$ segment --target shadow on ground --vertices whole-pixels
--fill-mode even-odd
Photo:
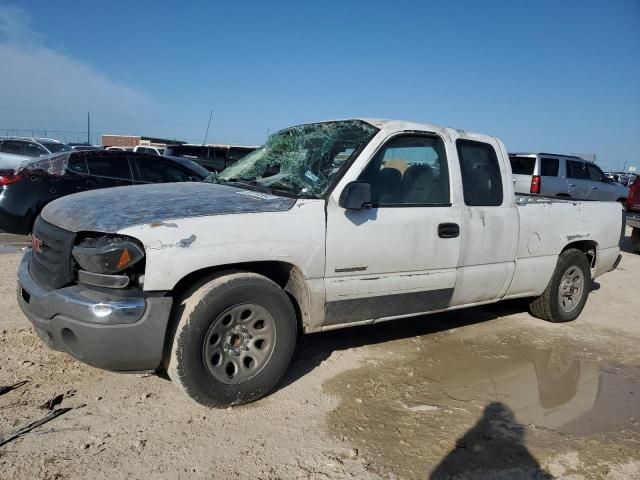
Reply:
[[[500,402],[492,402],[486,406],[482,416],[475,425],[462,436],[456,440],[455,446],[449,454],[440,462],[430,475],[430,480],[486,478],[494,478],[493,473],[503,478],[549,479],[553,478],[549,473],[543,470],[538,462],[525,446],[525,427],[517,422],[513,411],[506,405]]]

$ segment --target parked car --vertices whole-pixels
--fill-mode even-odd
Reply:
[[[32,138],[11,137],[7,138],[0,138],[0,169],[13,169],[17,167],[22,163],[30,160],[36,157],[41,157],[56,153],[73,151],[73,149],[67,145],[54,139],[44,138]]]
[[[18,302],[46,344],[97,367],[119,371],[154,370],[162,365],[186,394],[204,405],[219,407],[250,402],[273,390],[290,363],[298,335],[517,298],[529,298],[532,315],[555,323],[577,319],[590,293],[591,280],[615,268],[619,262],[623,211],[617,203],[571,201],[514,194],[513,178],[503,143],[495,137],[411,122],[356,119],[308,124],[286,129],[271,136],[268,143],[220,173],[186,189],[178,184],[148,185],[86,192],[58,199],[45,207],[34,226],[33,249],[25,253],[19,268]]]
[[[629,194],[626,206],[627,210],[626,221],[627,225],[632,228],[632,239],[633,249],[635,253],[640,253],[640,177],[636,176],[629,189]]]
[[[164,156],[189,158],[199,163],[210,171],[215,171],[220,172],[256,149],[256,147],[220,145],[196,145],[184,144],[182,145],[168,145],[164,152]]]
[[[160,147],[146,146],[139,146],[141,145],[134,147],[133,151],[136,152],[146,153],[160,156],[164,155],[165,149]]]
[[[184,159],[172,160],[141,153],[131,153],[99,151],[84,151],[49,157],[24,165],[17,170],[0,171],[0,229],[9,233],[26,234],[31,232],[35,219],[45,205],[58,198],[74,193],[101,188],[150,183],[200,181],[209,175],[208,171],[194,162]]]
[[[545,153],[511,153],[509,157],[515,183],[515,193],[529,193],[543,195],[607,201],[615,201],[625,204],[628,194],[628,189],[607,177],[595,163],[584,160],[578,157]]]

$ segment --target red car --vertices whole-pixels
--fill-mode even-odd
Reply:
[[[626,224],[632,228],[632,234],[633,248],[635,253],[640,253],[640,176],[638,176],[630,186],[626,206],[627,209]]]

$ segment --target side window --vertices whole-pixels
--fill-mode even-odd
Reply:
[[[106,155],[87,158],[86,160],[89,174],[96,176],[115,178],[120,179],[131,180],[132,176],[128,160],[126,156],[114,155]]]
[[[591,164],[587,164],[587,168],[589,176],[589,179],[593,181],[603,181],[606,177],[602,171],[595,165]]]
[[[447,161],[442,140],[438,137],[409,135],[393,138],[376,155],[362,173],[360,179],[371,184],[372,200],[373,206],[418,205],[449,205],[450,201],[449,190],[449,178]]]
[[[188,181],[191,179],[188,173],[161,160],[156,160],[155,158],[141,157],[135,157],[136,162],[140,176],[140,180],[144,182],[154,183],[171,182],[181,182]]]
[[[26,155],[33,157],[37,157],[50,154],[41,146],[31,142],[24,143],[24,148],[23,152],[25,156]]]
[[[68,170],[77,173],[84,174],[88,174],[88,170],[86,162],[84,156],[72,156],[69,160],[68,166]]]
[[[17,154],[22,154],[23,144],[25,142],[6,140],[2,142],[0,151],[4,153]]]
[[[503,198],[502,178],[496,153],[493,147],[486,143],[459,139],[456,143],[461,169],[465,204],[471,206],[502,206]]]
[[[559,159],[547,158],[541,158],[540,175],[543,176],[557,177],[559,170]]]
[[[581,161],[573,161],[567,160],[567,174],[568,178],[578,179],[583,180],[588,180],[588,174],[586,168],[586,164]]]

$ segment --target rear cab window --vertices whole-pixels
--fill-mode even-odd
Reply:
[[[458,139],[456,144],[461,170],[465,205],[471,206],[500,206],[503,202],[503,196],[502,177],[498,159],[494,148],[489,144],[477,141]]]

